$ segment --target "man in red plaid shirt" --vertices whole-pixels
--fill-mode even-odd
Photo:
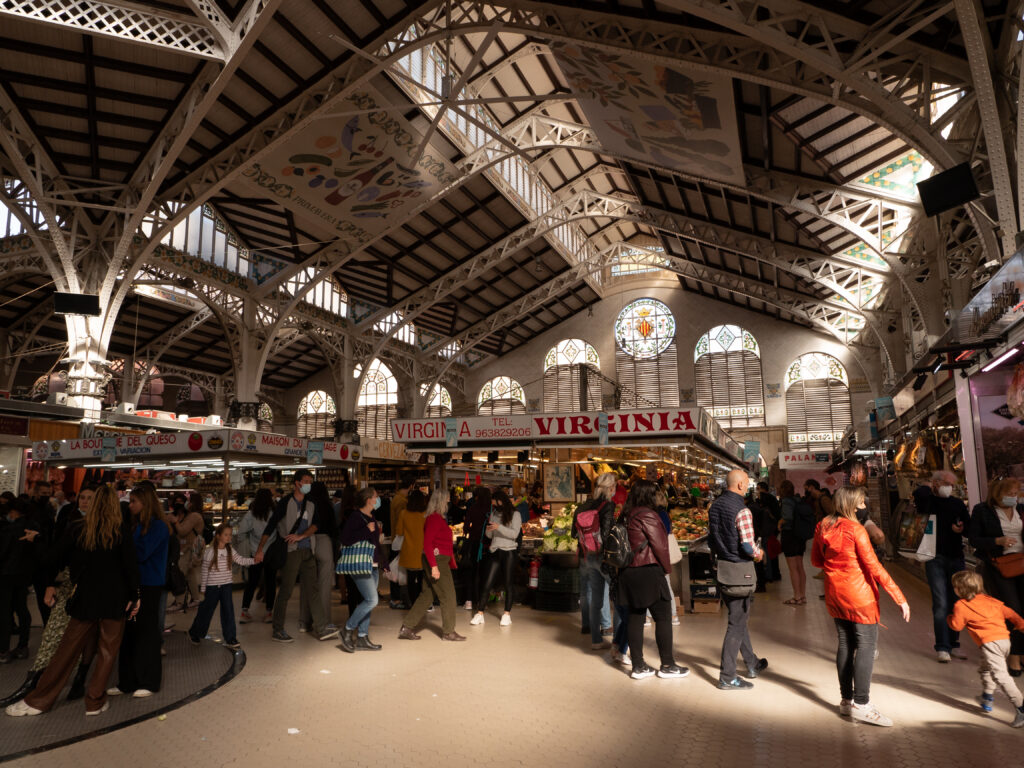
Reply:
[[[755,678],[767,668],[767,659],[756,657],[749,637],[748,622],[753,596],[754,583],[752,561],[761,561],[763,554],[755,538],[752,514],[743,499],[750,481],[744,470],[733,470],[727,475],[726,489],[709,509],[709,544],[719,563],[719,571],[725,570],[725,564],[749,563],[751,576],[750,593],[744,596],[722,595],[728,612],[728,627],[723,643],[719,687],[723,690],[739,690],[752,688],[753,684],[737,676],[737,654],[742,655],[746,668],[746,677]]]

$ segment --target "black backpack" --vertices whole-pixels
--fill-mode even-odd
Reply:
[[[628,520],[626,514],[620,514],[619,518],[612,525],[602,548],[602,563],[610,568],[619,569],[628,567],[632,561],[634,554],[629,541],[628,526]],[[644,549],[647,545],[646,539],[639,549]]]

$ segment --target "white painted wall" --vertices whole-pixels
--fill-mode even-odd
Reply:
[[[649,296],[664,302],[676,317],[680,388],[694,388],[693,350],[699,337],[713,326],[727,323],[741,326],[753,334],[760,345],[765,393],[766,422],[770,426],[785,426],[784,373],[789,366],[799,355],[810,352],[822,352],[836,356],[846,367],[852,383],[853,416],[862,444],[867,438],[867,402],[875,396],[869,391],[857,391],[880,385],[875,374],[863,370],[855,357],[846,347],[827,335],[678,289],[658,287],[627,289],[594,305],[592,317],[585,311],[502,357],[469,370],[466,385],[467,398],[474,400],[483,383],[494,376],[510,375],[522,384],[528,400],[540,400],[542,396],[543,359],[547,351],[564,338],[580,338],[595,346],[601,360],[602,373],[615,379],[615,346],[613,327],[616,317],[624,306],[635,299]],[[767,393],[768,384],[779,384],[780,397],[769,400]]]

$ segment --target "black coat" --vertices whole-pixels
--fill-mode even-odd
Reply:
[[[20,579],[31,577],[34,567],[34,545],[27,541],[22,540],[26,530],[30,528],[28,519],[21,517],[9,523],[5,518],[0,520],[0,576],[9,577]]]
[[[121,526],[120,538],[111,548],[88,551],[82,548],[79,542],[83,523],[75,523],[57,544],[54,553],[54,561],[58,572],[69,566],[71,579],[76,586],[74,595],[68,604],[68,614],[73,618],[84,621],[125,618],[127,605],[139,598],[140,578],[134,542],[128,525]]]
[[[972,511],[968,529],[968,538],[978,557],[983,560],[990,563],[993,558],[1003,555],[1003,547],[994,543],[995,539],[1003,536],[1002,525],[997,511],[987,503],[979,503]],[[1015,512],[1019,517],[1021,513],[1019,507]]]

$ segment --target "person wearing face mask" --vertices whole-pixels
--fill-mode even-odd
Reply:
[[[374,546],[373,565],[370,574],[354,574],[352,578],[361,599],[350,615],[341,634],[340,649],[351,654],[357,651],[379,651],[383,647],[379,644],[373,643],[368,634],[372,611],[378,603],[378,587],[381,569],[387,571],[388,563],[384,556],[381,545],[384,537],[381,522],[375,519],[374,512],[380,509],[382,502],[375,489],[369,486],[357,492],[355,512],[349,516],[340,535],[342,548],[364,541]]]
[[[937,471],[931,477],[930,484],[918,487],[913,494],[915,504],[919,512],[936,516],[936,556],[924,565],[931,594],[936,658],[939,663],[948,663],[952,658],[963,659],[967,658],[960,648],[959,633],[952,630],[946,621],[956,600],[951,581],[953,574],[964,569],[964,557],[963,538],[970,516],[966,506],[962,500],[952,494],[957,481],[956,476],[950,471]]]
[[[1020,484],[1016,478],[1004,478],[990,483],[987,501],[974,506],[968,526],[968,538],[978,558],[984,562],[984,573],[987,591],[1020,615],[1024,608],[1024,575],[1006,576],[1000,570],[995,559],[1005,555],[1024,552],[1022,541],[1022,520],[1019,508]],[[1010,675],[1016,677],[1021,675],[1022,657],[1024,653],[1024,633],[1015,629],[1010,635],[1011,648],[1008,663]]]
[[[314,520],[316,506],[307,497],[312,488],[313,477],[307,470],[299,470],[294,474],[292,494],[283,499],[266,525],[254,558],[257,565],[263,561],[264,551],[271,534],[276,533],[287,545],[285,564],[281,572],[280,591],[274,602],[272,640],[288,644],[294,640],[284,629],[288,603],[297,580],[301,580],[301,596],[308,601],[314,637],[322,641],[337,637],[340,633],[324,613],[324,607],[320,598],[315,552],[317,527]]]

